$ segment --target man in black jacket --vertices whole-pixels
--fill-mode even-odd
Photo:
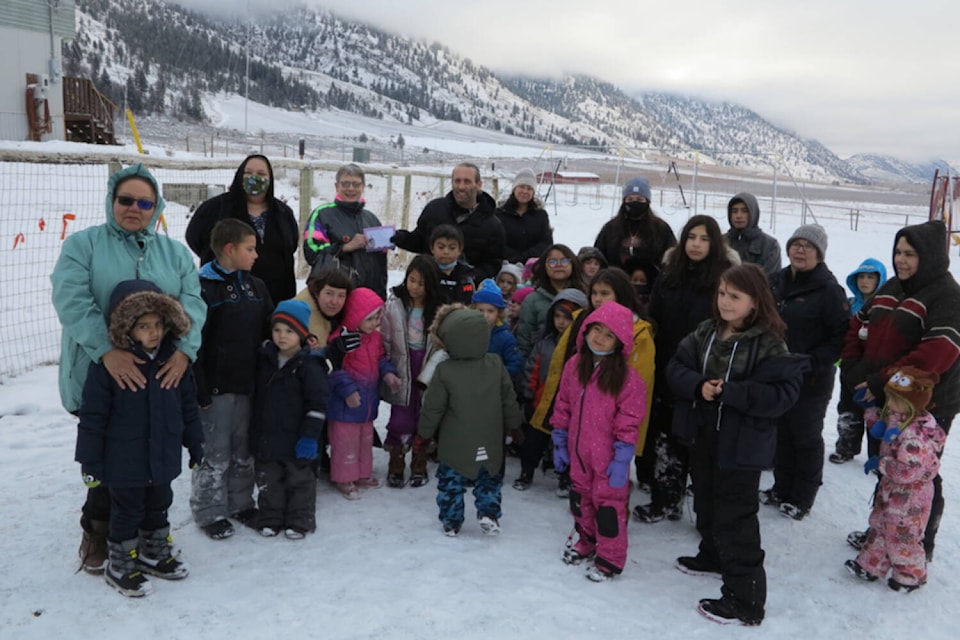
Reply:
[[[464,236],[464,259],[477,271],[477,280],[496,277],[505,256],[505,234],[502,224],[495,214],[496,204],[492,197],[483,192],[479,167],[470,163],[460,163],[453,169],[451,190],[446,196],[432,200],[424,208],[413,231],[398,230],[392,240],[399,248],[418,253],[430,253],[429,238],[434,228],[441,224],[450,224],[459,228]]]

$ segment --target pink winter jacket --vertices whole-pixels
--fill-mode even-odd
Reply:
[[[880,458],[878,469],[883,479],[897,485],[906,485],[931,483],[938,472],[940,465],[940,460],[937,454],[942,451],[946,437],[942,429],[931,414],[924,412],[908,424],[892,442],[882,442],[880,449]]]
[[[623,345],[622,356],[628,357],[633,347],[633,313],[616,302],[607,302],[591,314],[582,325],[577,338],[578,351],[564,366],[551,423],[555,429],[567,429],[571,464],[584,464],[588,460],[596,471],[603,473],[613,458],[615,440],[635,445],[646,409],[646,390],[644,382],[633,367],[627,366],[627,377],[618,395],[614,396],[600,390],[596,382],[596,370],[585,388],[580,385],[577,372],[580,358],[579,351],[583,344],[586,331],[592,323],[603,323],[615,334]]]

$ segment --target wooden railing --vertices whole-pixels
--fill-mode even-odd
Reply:
[[[64,113],[68,140],[105,144],[116,144],[114,133],[114,122],[120,111],[119,107],[97,90],[92,81],[85,78],[63,78],[63,91]]]

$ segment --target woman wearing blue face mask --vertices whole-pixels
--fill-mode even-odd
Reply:
[[[259,257],[250,272],[264,281],[275,303],[296,296],[294,260],[299,241],[299,224],[290,207],[274,196],[274,174],[269,160],[264,155],[249,155],[239,167],[227,192],[206,201],[196,210],[186,230],[185,241],[204,264],[214,259],[210,244],[211,229],[220,219],[233,217],[250,224],[257,232],[256,250]]]

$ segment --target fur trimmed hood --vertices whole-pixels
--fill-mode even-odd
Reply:
[[[452,303],[440,306],[435,313],[434,319],[428,330],[430,336],[435,342],[439,348],[446,349],[444,342],[439,338],[438,333],[439,327],[449,314],[458,309],[464,309],[468,307],[461,303]]]
[[[121,349],[130,349],[131,341],[128,334],[138,318],[148,313],[156,313],[162,317],[168,333],[177,338],[184,336],[190,331],[191,323],[179,302],[174,298],[161,292],[154,283],[144,280],[128,280],[119,283],[111,295],[108,322],[108,334],[112,345]]]

